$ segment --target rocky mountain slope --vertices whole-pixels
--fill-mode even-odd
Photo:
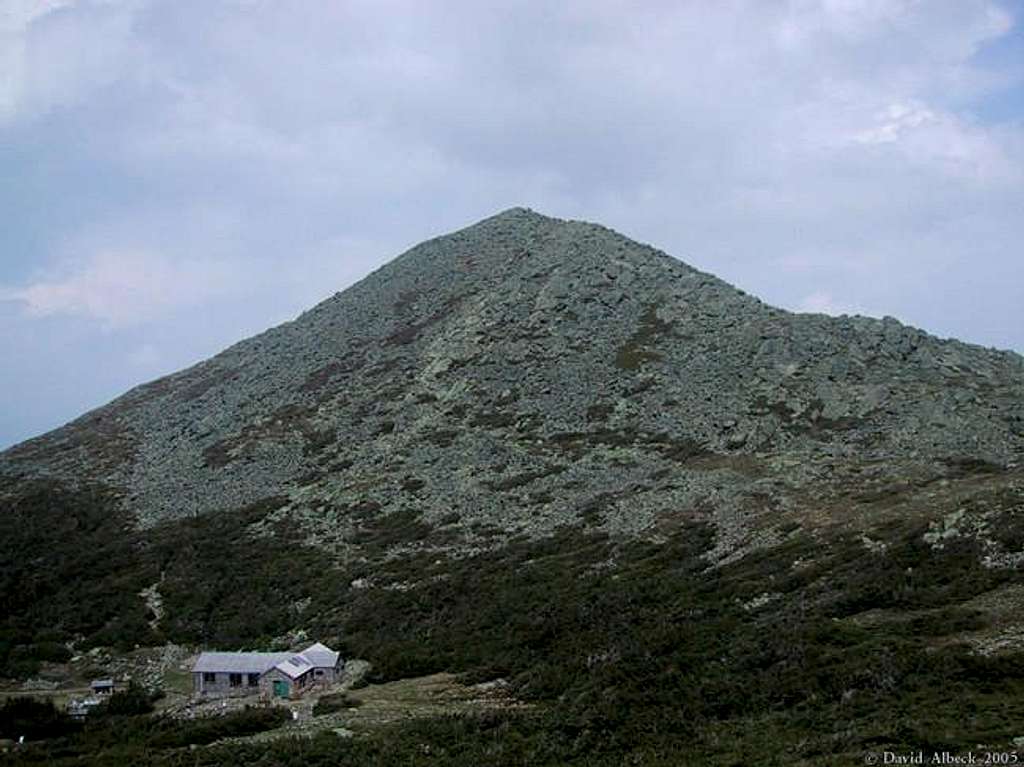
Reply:
[[[679,517],[709,517],[718,528],[717,557],[779,538],[781,529],[843,496],[845,517],[878,494],[971,475],[1013,472],[1024,454],[1024,360],[1019,356],[935,338],[893,320],[793,314],[773,308],[650,247],[593,224],[554,219],[514,208],[456,233],[425,242],[295,320],[245,341],[188,370],[143,386],[50,434],[22,444],[0,455],[0,472],[9,476],[100,480],[114,489],[138,527],[245,506],[271,497],[287,499],[273,517],[301,527],[317,545],[348,554],[365,518],[410,514],[438,534],[396,544],[456,551],[485,547],[493,536],[546,536],[562,525],[582,523],[617,535],[658,536]]]
[[[1020,356],[933,337],[896,321],[787,313],[606,228],[513,209],[417,247],[296,319],[175,375],[147,384],[63,427],[0,454],[0,678],[48,674],[89,647],[131,648],[173,642],[219,648],[269,648],[299,630],[374,664],[375,682],[457,671],[473,682],[503,678],[532,713],[498,720],[433,722],[360,744],[282,744],[280,758],[314,763],[425,763],[439,753],[452,764],[851,764],[882,752],[1009,750],[1024,737],[1024,363]],[[238,763],[237,746],[208,754],[210,764]],[[255,746],[244,757],[254,763],[268,754]]]

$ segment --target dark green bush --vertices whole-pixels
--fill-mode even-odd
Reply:
[[[11,637],[7,653],[0,646],[0,661],[7,661],[0,674],[24,677],[30,665],[40,660],[66,660],[66,651],[58,650],[58,645],[79,635],[90,637],[118,620],[124,628],[135,626],[132,632],[124,631],[128,641],[144,644],[156,639],[144,621],[144,605],[136,594],[157,575],[145,562],[130,532],[130,521],[119,511],[112,495],[100,487],[86,487],[70,490],[52,482],[38,481],[20,483],[15,490],[0,485],[0,498],[5,490],[12,491],[0,504],[0,637]]]
[[[23,736],[28,741],[65,736],[79,729],[79,724],[62,711],[58,710],[51,701],[42,701],[29,697],[15,697],[5,700],[0,709],[0,737],[15,740]]]
[[[63,663],[71,659],[72,654],[64,644],[52,641],[42,641],[28,646],[27,650],[29,654],[33,659],[46,662]]]
[[[150,713],[154,710],[154,696],[144,688],[132,682],[127,689],[116,690],[91,713],[91,717],[114,716],[137,716]]]
[[[291,719],[291,714],[288,709],[278,706],[262,706],[260,707],[247,707],[242,710],[219,716],[188,720],[163,720],[155,735],[149,742],[154,748],[170,748],[211,743],[224,738],[251,735],[278,727]]]

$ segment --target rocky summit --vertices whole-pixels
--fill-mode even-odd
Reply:
[[[780,539],[795,525],[858,524],[887,495],[929,494],[941,482],[1016,472],[1024,450],[1024,360],[1018,355],[936,338],[891,319],[795,314],[771,307],[706,273],[599,225],[554,219],[518,207],[413,248],[356,284],[290,322],[243,342],[188,370],[145,385],[63,427],[1,454],[0,471],[14,477],[45,477],[72,483],[96,478],[117,491],[119,502],[139,528],[284,497],[272,518],[304,529],[311,544],[351,557],[362,519],[401,512],[434,531],[394,545],[455,553],[486,548],[514,536],[543,537],[563,526],[581,524],[615,535],[658,539],[682,519],[708,519],[717,530],[714,558],[730,557]]]
[[[36,706],[46,727],[67,737],[27,753],[20,763],[177,765],[186,744],[203,764],[418,765],[847,765],[919,757],[927,764],[970,753],[1003,765],[1024,739],[1024,358],[933,336],[894,320],[795,314],[771,307],[714,277],[598,225],[553,219],[519,207],[420,245],[294,320],[241,343],[194,367],[145,385],[57,430],[0,453],[0,693],[42,685],[71,689],[93,678],[123,678],[136,658],[172,658],[201,649],[293,651],[315,636],[343,655],[369,662],[367,701],[387,690],[436,689],[437,679],[455,680],[474,696],[500,693],[500,707],[413,708],[409,692],[389,704],[388,730],[354,714],[352,699],[306,708],[302,723],[270,710],[177,725],[168,718],[103,721],[80,730]],[[136,680],[182,698],[182,681],[151,662]],[[0,705],[0,737],[17,736],[30,704]]]

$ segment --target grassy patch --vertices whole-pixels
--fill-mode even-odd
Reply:
[[[623,370],[634,371],[640,368],[644,363],[662,359],[662,355],[653,348],[655,344],[667,336],[672,336],[672,323],[662,321],[657,315],[658,303],[651,303],[646,309],[641,317],[638,328],[628,340],[617,351],[615,361],[616,366]]]

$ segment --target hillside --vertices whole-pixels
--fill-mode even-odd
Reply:
[[[673,733],[684,733],[708,760],[770,732],[782,753],[820,763],[878,745],[987,743],[995,748],[1024,733],[1023,704],[1004,704],[1024,687],[1024,589],[1024,358],[930,335],[893,320],[794,314],[770,307],[710,275],[600,226],[512,209],[458,232],[422,243],[295,320],[247,340],[190,369],[147,384],[57,430],[0,453],[0,591],[3,595],[0,658],[8,675],[25,676],[76,647],[182,642],[254,646],[300,626],[375,662],[380,680],[445,671],[509,677],[524,698],[561,702],[579,754],[671,753]],[[932,688],[939,678],[972,701],[978,714],[966,722]],[[164,614],[152,615],[140,591],[157,589]],[[889,709],[895,690],[911,690],[911,709]],[[829,739],[819,732],[839,723],[846,735]]]

